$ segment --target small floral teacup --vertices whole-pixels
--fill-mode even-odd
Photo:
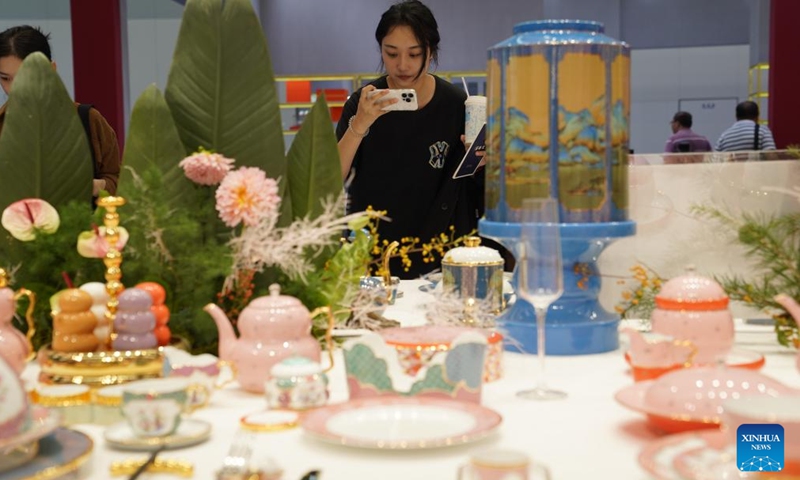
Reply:
[[[282,408],[296,410],[301,410],[323,406],[327,403],[329,394],[328,389],[328,379],[320,364],[302,356],[292,356],[273,366],[270,379],[265,382],[265,394],[270,408]]]
[[[189,381],[184,379],[154,379],[133,382],[125,386],[122,395],[122,412],[136,436],[149,437],[156,437],[170,435],[176,431],[180,423],[182,413],[189,408]]]
[[[458,480],[527,480],[540,479],[551,480],[550,470],[544,465],[531,461],[527,454],[521,451],[496,449],[477,452],[470,456],[469,462],[460,468],[458,474]]]

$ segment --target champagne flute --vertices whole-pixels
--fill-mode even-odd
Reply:
[[[540,369],[536,387],[532,389],[518,392],[517,396],[527,399],[538,400],[553,400],[565,398],[567,393],[548,388],[545,378],[545,319],[549,306],[563,294],[563,279],[560,228],[558,212],[558,203],[553,198],[530,198],[523,200],[520,245],[520,257],[517,295],[532,305],[536,314],[537,340],[537,354]]]

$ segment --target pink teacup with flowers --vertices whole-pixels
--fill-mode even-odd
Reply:
[[[182,414],[188,407],[188,397],[189,382],[184,379],[169,379],[164,378],[137,381],[125,385],[122,395],[122,412],[134,434],[141,437],[160,437],[170,435],[176,431],[180,423]]]
[[[199,408],[207,405],[214,390],[221,388],[235,379],[236,373],[232,364],[221,360],[217,357],[210,354],[192,355],[185,351],[172,347],[165,347],[165,355],[167,360],[164,373],[165,377],[174,377],[186,379],[190,385],[188,391],[189,395],[188,404],[191,409]]]
[[[460,468],[458,474],[458,480],[550,480],[551,476],[548,468],[544,465],[532,462],[526,453],[516,450],[494,449],[481,451],[471,455],[468,463]]]

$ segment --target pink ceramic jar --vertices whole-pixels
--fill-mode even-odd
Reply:
[[[671,336],[677,340],[688,340],[698,349],[694,360],[694,364],[709,364],[722,361],[731,350],[734,340],[734,328],[732,315],[728,309],[729,300],[721,286],[712,279],[698,275],[688,268],[688,273],[672,279],[664,284],[656,298],[656,307],[651,318],[651,327],[653,332]]]

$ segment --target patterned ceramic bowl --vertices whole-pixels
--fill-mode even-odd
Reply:
[[[646,414],[650,423],[656,428],[669,432],[675,432],[720,427],[724,410],[723,404],[726,400],[749,396],[779,397],[792,393],[794,390],[778,381],[752,370],[733,368],[699,367],[678,370],[667,373],[655,380],[639,382],[618,392],[615,397],[618,402],[631,409]]]
[[[417,327],[397,327],[384,329],[379,332],[388,344],[394,346],[398,353],[398,357],[403,368],[408,375],[414,375],[433,358],[436,353],[448,350],[453,340],[459,335],[467,331],[476,331],[486,336],[488,343],[483,375],[483,382],[490,382],[501,378],[502,370],[503,335],[495,330],[456,326],[429,325]]]

